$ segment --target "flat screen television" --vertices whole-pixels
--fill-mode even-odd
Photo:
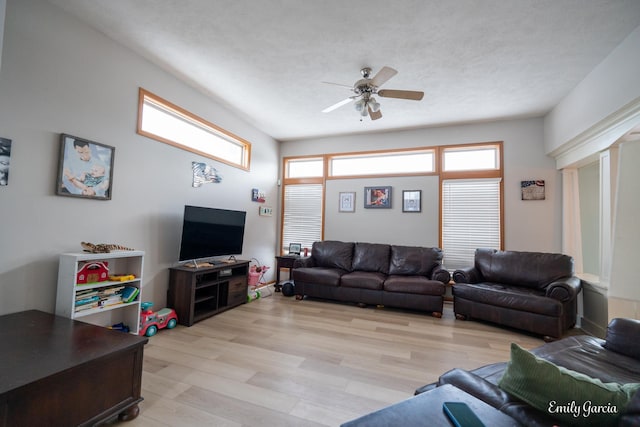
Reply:
[[[240,211],[192,206],[187,205],[184,210],[184,214],[179,259],[181,261],[186,261],[230,255],[242,254],[246,212]]]

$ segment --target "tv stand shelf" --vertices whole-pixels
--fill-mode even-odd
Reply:
[[[170,277],[169,288],[167,298],[168,306],[176,310],[179,324],[190,326],[199,321],[247,302],[247,279],[249,268],[249,261],[240,260],[229,263],[222,263],[198,268],[183,266],[170,268]]]

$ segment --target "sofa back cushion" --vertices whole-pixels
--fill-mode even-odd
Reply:
[[[394,275],[415,275],[430,276],[432,270],[441,264],[443,255],[440,248],[417,247],[403,246],[397,246],[393,245],[391,248],[391,258],[389,268],[389,274]]]
[[[348,271],[352,271],[352,267],[354,243],[350,242],[332,241],[321,241],[317,242],[314,242],[312,248],[312,258],[313,256],[315,266],[331,268],[337,268]]]
[[[499,251],[494,249],[478,248],[475,253],[475,266],[481,273],[485,281],[489,282],[509,284],[535,289],[543,289],[549,284],[564,277],[571,277],[574,272],[573,258],[567,255],[552,253],[505,251]]]
[[[355,243],[352,267],[354,271],[379,272],[379,273],[388,274],[389,270],[389,266],[390,246],[385,244],[365,243],[358,242]]]

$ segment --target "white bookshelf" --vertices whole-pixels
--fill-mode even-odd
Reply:
[[[138,335],[141,304],[140,291],[134,301],[77,311],[75,305],[77,292],[88,290],[97,290],[114,286],[132,286],[137,288],[141,291],[144,256],[144,251],[113,251],[109,253],[94,254],[90,253],[65,253],[60,255],[58,277],[56,307],[56,314],[96,325],[107,327],[121,322],[129,327],[131,333]],[[108,262],[109,275],[118,275],[131,274],[136,277],[130,280],[122,281],[105,281],[83,284],[77,284],[78,271],[87,263],[94,263],[97,262]]]

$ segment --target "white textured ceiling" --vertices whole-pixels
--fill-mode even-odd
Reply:
[[[541,115],[553,108],[640,23],[640,0],[252,0],[48,0],[245,116],[247,121],[279,141],[331,135],[367,132]],[[400,72],[381,88],[425,91],[422,102],[379,98],[383,118],[376,121],[362,120],[350,104],[326,114],[320,111],[352,94],[347,87],[322,83],[326,81],[350,86],[360,78],[360,68],[370,66],[374,73],[386,64]]]

